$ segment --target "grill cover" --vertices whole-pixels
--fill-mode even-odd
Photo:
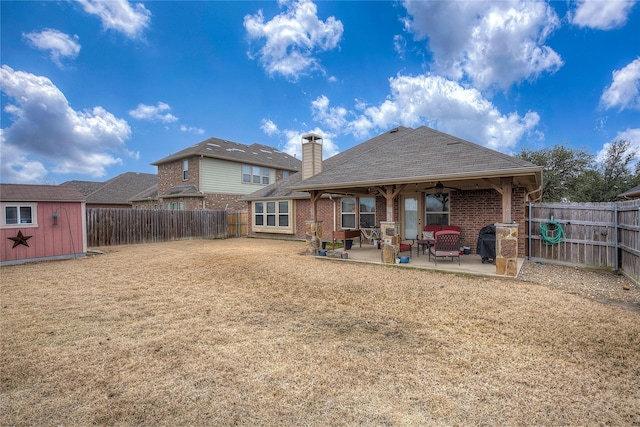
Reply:
[[[482,257],[482,263],[484,263],[491,259],[495,259],[495,250],[496,234],[496,230],[494,225],[489,225],[484,227],[480,230],[477,242],[477,246],[476,253]]]

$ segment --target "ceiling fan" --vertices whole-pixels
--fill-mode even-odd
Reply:
[[[461,189],[452,187],[444,186],[439,180],[436,185],[432,187],[425,188],[425,190],[435,189],[435,193],[438,195],[442,195],[444,188],[452,190],[461,191]]]

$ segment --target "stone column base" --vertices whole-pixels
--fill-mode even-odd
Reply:
[[[317,255],[321,247],[322,243],[322,221],[305,221],[305,230],[306,248],[305,253],[308,255]]]
[[[517,272],[518,240],[518,225],[513,223],[509,224],[495,224],[496,228],[496,274],[501,275],[516,276]]]

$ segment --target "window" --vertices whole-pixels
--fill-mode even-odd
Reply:
[[[36,226],[37,224],[36,218],[37,206],[36,204],[24,205],[13,205],[3,204],[3,209],[4,217],[2,226]]]
[[[283,171],[282,174],[283,179],[288,178],[289,176],[289,171]]]
[[[433,224],[438,225],[449,225],[449,196],[446,192],[442,194],[428,194],[426,198],[426,224],[429,225]]]
[[[291,218],[290,200],[283,201],[259,201],[253,203],[253,230],[260,232],[273,232],[293,234],[293,226]]]
[[[359,198],[359,224],[360,228],[370,228],[375,227],[376,223],[375,211],[375,207],[376,203],[375,198]]]
[[[188,180],[188,160],[183,160],[182,173],[182,178],[184,181]]]
[[[270,182],[270,172],[269,168],[263,168],[256,166],[242,165],[242,183],[249,184],[259,184],[268,185]]]
[[[356,228],[356,221],[355,223],[356,215],[356,203],[355,198],[342,198],[341,201],[341,227],[345,229]]]

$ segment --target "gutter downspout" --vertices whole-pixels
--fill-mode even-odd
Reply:
[[[531,261],[532,255],[532,214],[533,210],[532,203],[531,201],[529,204],[529,214],[528,235],[529,235],[528,242],[528,255],[527,259]]]

